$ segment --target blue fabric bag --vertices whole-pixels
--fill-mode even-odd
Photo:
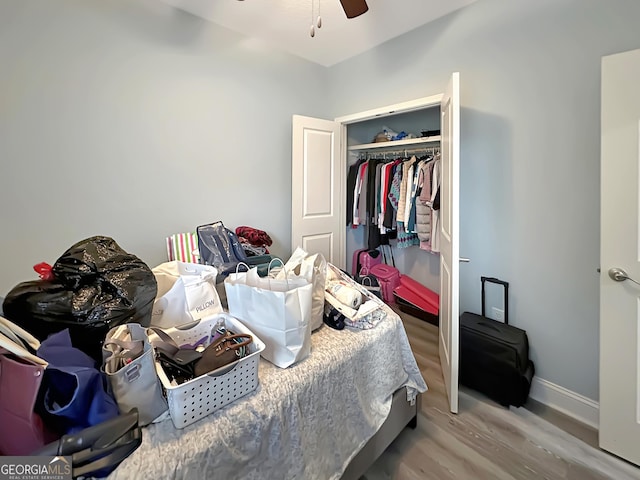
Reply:
[[[110,392],[106,378],[96,367],[95,361],[83,352],[72,346],[69,330],[65,329],[50,336],[42,342],[36,354],[50,364],[45,370],[40,392],[39,409],[49,425],[61,434],[74,433],[88,427],[96,425],[119,415],[117,404]]]

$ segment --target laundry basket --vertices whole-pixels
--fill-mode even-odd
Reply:
[[[250,393],[256,389],[258,384],[258,365],[261,353],[265,347],[264,343],[239,321],[225,312],[194,323],[164,330],[178,345],[193,344],[209,334],[218,321],[222,318],[227,329],[234,332],[252,335],[253,341],[248,347],[250,354],[235,362],[176,386],[171,384],[160,363],[156,361],[156,369],[161,382],[166,391],[171,419],[176,428],[183,428]]]

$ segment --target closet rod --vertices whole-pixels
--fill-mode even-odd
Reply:
[[[411,154],[418,153],[430,153],[435,154],[440,152],[440,147],[425,147],[421,148],[407,149],[398,150],[380,151],[378,150],[374,152],[364,151],[361,152],[360,155],[366,155],[367,157],[374,156],[372,157],[383,156],[386,158],[387,155],[402,155],[407,156]]]

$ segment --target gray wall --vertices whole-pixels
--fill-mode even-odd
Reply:
[[[19,281],[37,278],[31,266],[43,260],[52,263],[67,248],[80,239],[99,233],[113,237],[122,247],[154,265],[166,260],[164,237],[173,233],[194,230],[197,225],[222,219],[227,226],[248,225],[266,230],[274,240],[274,253],[287,256],[290,250],[290,212],[291,114],[325,115],[326,69],[181,12],[155,0],[0,0],[0,138],[1,184],[0,297]]]
[[[452,71],[461,71],[463,141],[461,147],[461,254],[473,260],[461,268],[461,309],[479,310],[479,275],[496,275],[512,282],[511,322],[528,330],[539,376],[591,398],[598,398],[598,297],[600,56],[640,47],[637,31],[640,3],[635,0],[539,0],[535,2],[484,0],[327,70],[150,0],[0,0],[0,121],[1,201],[0,297],[19,281],[35,278],[31,266],[40,261],[53,262],[71,243],[93,234],[106,234],[153,266],[165,259],[163,237],[221,218],[229,227],[245,224],[265,229],[274,237],[276,254],[285,255],[290,251],[290,163],[291,115],[295,113],[328,118],[441,92]]]
[[[461,310],[480,311],[480,275],[498,276],[511,282],[511,323],[528,331],[538,376],[593,399],[598,399],[599,305],[598,274],[599,244],[600,57],[640,47],[638,31],[640,3],[635,0],[541,0],[534,2],[516,2],[508,0],[481,0],[468,7],[331,68],[331,98],[336,116],[442,92],[452,71],[460,71],[462,104],[461,185],[461,256],[472,258],[472,263],[461,265]],[[497,290],[490,293],[498,299]]]

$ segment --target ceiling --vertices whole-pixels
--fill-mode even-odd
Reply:
[[[163,0],[168,4],[250,37],[258,38],[288,52],[324,66],[330,66],[363,52],[388,40],[472,3],[477,0],[367,0],[369,11],[355,19],[347,19],[338,0],[313,0],[314,12],[313,18],[317,18],[319,8],[323,27],[316,28],[314,37],[309,36],[312,19],[312,0]]]

